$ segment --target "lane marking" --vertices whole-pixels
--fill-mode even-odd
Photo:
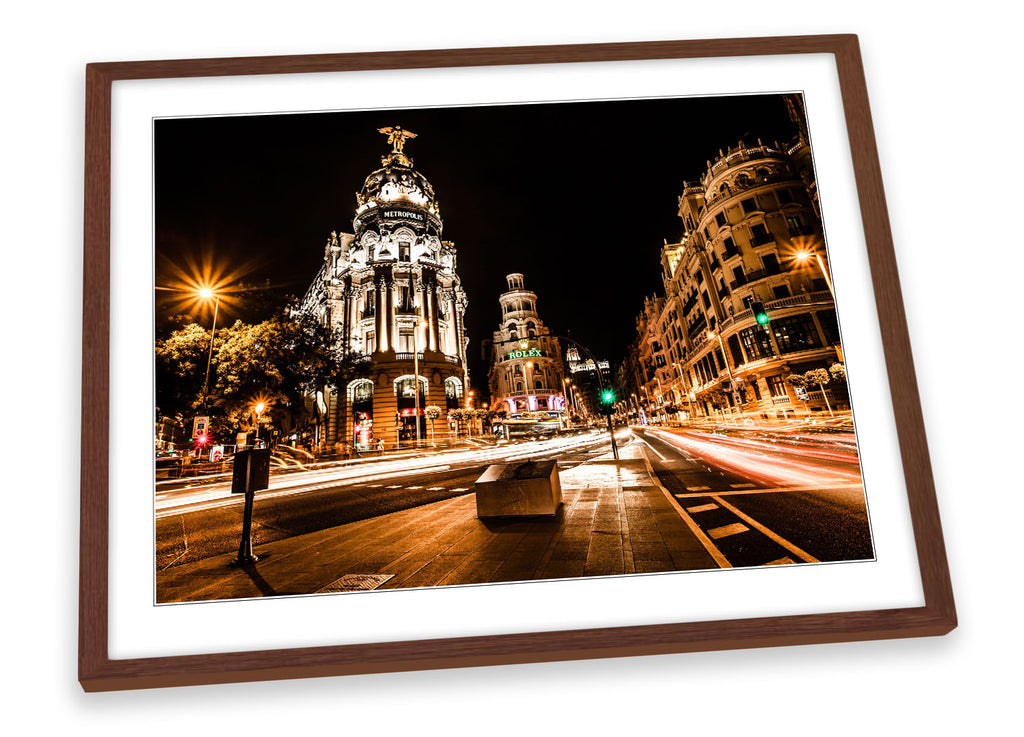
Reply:
[[[689,507],[685,510],[691,513],[696,513],[718,509],[719,509],[718,505],[713,503],[707,504],[691,507]]]
[[[665,461],[667,460],[666,456],[661,453],[648,442],[646,438],[641,438],[642,442],[656,454],[661,460]]]
[[[391,485],[386,487],[386,488],[391,489],[398,489],[403,487],[400,485]]]
[[[730,488],[735,489],[748,489],[757,488],[756,484],[750,483],[742,483],[738,484],[729,484]]]
[[[787,556],[764,564],[762,564],[766,566],[781,565],[791,565],[796,563],[794,560]]]
[[[673,507],[682,518],[691,531],[720,568],[732,568],[733,566],[681,506],[678,500],[674,499],[668,490],[660,481],[654,471],[647,454],[641,450],[641,454],[649,477],[662,492],[665,497],[673,503]]]
[[[434,486],[436,487],[428,487],[427,490],[433,491],[442,490],[445,488],[443,487],[438,487]]]
[[[405,488],[408,490],[418,490],[424,488],[421,486],[409,486]]]
[[[804,562],[815,563],[820,561],[756,521],[717,495],[711,497],[724,507],[746,522],[752,527],[756,529],[804,561]]]
[[[452,491],[468,491],[470,487],[456,487],[458,488],[453,488]]]
[[[732,524],[708,530],[708,535],[714,539],[718,539],[748,531],[750,528],[741,523],[734,523]]]
[[[759,488],[740,490],[717,490],[714,494],[726,496],[769,493],[806,492],[812,493],[822,491],[863,489],[863,484],[841,484],[837,485]],[[686,493],[683,497],[702,497],[709,496],[705,493]],[[702,491],[708,491],[710,487],[691,487],[687,490],[693,492]]]

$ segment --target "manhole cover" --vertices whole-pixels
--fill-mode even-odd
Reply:
[[[390,579],[394,577],[394,574],[347,574],[317,591],[316,593],[335,593],[374,590]]]

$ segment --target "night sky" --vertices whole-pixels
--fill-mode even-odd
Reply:
[[[157,317],[173,309],[160,289],[180,281],[176,269],[207,262],[230,280],[265,283],[301,297],[317,272],[330,231],[351,232],[356,193],[390,148],[378,128],[397,124],[417,134],[404,149],[435,188],[444,224],[443,239],[454,242],[458,255],[458,271],[469,299],[467,318],[471,380],[478,391],[485,391],[487,364],[480,360],[480,345],[501,321],[497,296],[506,290],[505,273],[524,272],[526,287],[537,292],[541,317],[553,333],[568,333],[603,358],[620,361],[635,333],[635,319],[645,296],[660,291],[659,250],[664,241],[677,242],[683,232],[676,206],[684,181],[697,181],[720,150],[745,143],[787,141],[796,135],[780,95],[671,99],[159,120],[155,124]],[[223,319],[231,319],[232,306],[222,303]]]

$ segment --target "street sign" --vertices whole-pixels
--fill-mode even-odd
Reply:
[[[735,392],[732,392],[733,399],[736,405],[738,406],[742,404],[742,402],[740,394],[738,391],[733,391]]]
[[[218,462],[223,460],[224,452],[224,445],[217,445],[212,447],[209,458],[211,462]]]
[[[793,386],[798,400],[807,402],[809,399],[809,395],[805,387],[801,386]]]
[[[243,449],[246,445],[247,441],[247,433],[243,432],[236,433],[236,448],[239,450]]]
[[[194,418],[192,433],[192,437],[197,438],[203,435],[206,435],[209,427],[209,416],[198,416]]]

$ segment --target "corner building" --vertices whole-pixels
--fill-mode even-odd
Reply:
[[[448,409],[461,406],[468,381],[464,316],[468,302],[456,271],[457,262],[455,245],[442,239],[443,222],[433,188],[404,152],[404,145],[416,134],[396,126],[380,129],[393,149],[381,159],[382,167],[370,173],[356,197],[357,204],[350,234],[332,232],[325,248],[323,265],[303,299],[301,310],[335,329],[344,352],[355,360],[362,377],[327,391],[322,406],[325,416],[325,444],[363,446],[382,439],[387,443],[415,439],[418,421],[422,438],[428,437],[423,407],[433,404]],[[415,416],[417,386],[419,393],[419,417]]]
[[[494,333],[489,383],[492,409],[497,410],[503,404],[510,417],[529,412],[563,413],[565,408],[563,389],[564,373],[562,366],[559,342],[544,325],[537,310],[537,294],[524,288],[523,274],[513,273],[506,276],[508,290],[498,298],[502,311],[502,324]]]
[[[788,95],[786,101],[799,132],[789,145],[744,144],[721,152],[697,183],[684,183],[678,213],[685,229],[681,241],[662,247],[662,279],[666,297],[649,300],[638,321],[638,339],[632,351],[639,400],[647,406],[647,414],[660,420],[738,413],[772,419],[849,407],[843,387],[808,392],[804,400],[787,380],[788,376],[843,361],[836,310],[829,283],[814,256],[827,257],[814,177],[800,97]],[[750,308],[753,301],[762,301],[771,321],[766,325],[758,325]]]

